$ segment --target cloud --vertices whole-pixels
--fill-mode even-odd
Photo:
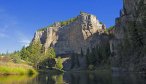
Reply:
[[[21,46],[28,46],[30,42],[30,41],[27,37],[25,33],[24,35],[22,31],[21,33],[20,31],[22,27],[21,25],[20,27],[20,24],[17,18],[18,17],[13,16],[10,14],[5,10],[0,8],[0,38],[8,38],[6,37],[12,38],[10,42],[13,40],[19,43],[20,43]]]
[[[23,31],[24,27],[22,24],[22,23],[19,17],[13,15],[8,12],[6,12],[8,11],[0,8],[0,40],[1,40],[0,44],[1,42],[0,47],[1,45],[0,50],[0,52],[5,52],[10,51],[12,52],[16,50],[20,50],[22,47],[23,46],[28,46],[31,41],[31,37],[28,34],[24,33],[26,31]]]
[[[29,46],[30,42],[30,40],[26,39],[22,39],[18,42],[22,44],[20,45],[27,47],[25,46]]]
[[[8,38],[8,35],[5,34],[0,32],[0,38]]]
[[[29,46],[29,45],[31,41],[27,36],[25,36],[27,35],[22,32],[18,31],[16,32],[18,40],[18,41],[21,45],[27,47],[25,46]]]
[[[0,38],[7,38],[13,36],[12,34],[15,29],[19,27],[17,27],[18,22],[16,18],[13,16],[7,13],[6,10],[0,8]]]

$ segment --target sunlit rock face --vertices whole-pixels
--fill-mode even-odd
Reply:
[[[75,21],[72,22],[67,25],[61,26],[61,24],[60,22],[56,23],[50,27],[49,27],[44,30],[40,30],[36,32],[32,42],[34,42],[40,40],[42,45],[43,45],[46,50],[48,47],[52,47],[54,48],[57,55],[68,54],[74,53],[79,54],[81,53],[81,49],[82,49],[84,54],[86,53],[87,48],[91,48],[97,45],[97,44],[101,44],[102,42],[107,40],[109,38],[105,35],[101,35],[105,32],[106,27],[105,25],[99,22],[99,20],[97,20],[96,16],[86,13],[79,13],[81,14],[77,16]]]

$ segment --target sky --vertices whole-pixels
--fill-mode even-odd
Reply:
[[[115,18],[119,17],[119,12],[123,5],[123,0],[0,0],[0,53],[12,52],[18,50],[19,50],[24,46],[28,46],[32,39],[36,30],[49,25],[55,22],[66,20],[68,19],[76,16],[79,15],[80,11],[86,12],[97,16],[97,19],[104,23],[108,27],[109,27],[115,24]]]

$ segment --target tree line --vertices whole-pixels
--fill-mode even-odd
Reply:
[[[50,68],[54,67],[60,69],[64,68],[63,67],[62,64],[62,60],[59,56],[57,59],[55,52],[53,48],[48,48],[46,51],[43,46],[40,42],[41,41],[38,41],[36,42],[31,43],[28,47],[23,47],[22,50],[14,52],[15,53],[10,54],[10,56],[14,61],[14,62],[18,63],[22,62],[22,60],[29,64],[33,66],[37,69],[39,69],[39,66],[43,66],[43,68]],[[53,65],[53,64],[50,64],[46,65],[46,63],[54,63],[54,65],[55,66],[50,66]],[[53,62],[49,62],[51,61],[53,60]]]

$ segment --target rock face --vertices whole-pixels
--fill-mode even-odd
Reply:
[[[87,52],[87,49],[91,51],[93,49],[97,46],[98,49],[101,49],[98,47],[108,48],[105,45],[110,43],[110,53],[112,57],[110,57],[112,66],[115,71],[121,70],[126,71],[146,71],[146,0],[124,0],[124,3],[123,8],[120,12],[120,17],[116,19],[115,29],[114,29],[109,32],[113,34],[112,36],[112,40],[109,35],[105,34],[105,29],[106,29],[105,25],[100,23],[97,19],[96,16],[90,14],[84,13],[82,13],[69,23],[63,26],[61,22],[56,23],[51,26],[44,29],[38,30],[35,34],[34,39],[33,37],[32,43],[36,41],[40,41],[46,51],[48,47],[52,47],[54,48],[56,53],[58,56],[62,56],[63,59],[64,57],[64,69],[69,70],[73,68],[73,69],[75,69],[71,66],[78,67],[81,69],[85,69],[87,66],[86,62],[86,58],[85,56],[81,57],[82,53],[81,53],[82,51],[84,56]],[[100,55],[104,53],[107,53],[103,51]],[[66,57],[70,57],[71,58],[66,58]],[[80,59],[78,60],[75,59]]]
[[[100,43],[101,40],[99,39],[101,38],[100,34],[104,33],[105,28],[106,29],[105,25],[101,24],[97,19],[96,16],[89,14],[85,13],[81,13],[80,15],[76,17],[76,20],[67,25],[63,26],[61,26],[61,23],[56,23],[52,26],[47,28],[44,30],[40,30],[36,32],[32,42],[34,42],[40,40],[42,45],[43,45],[46,50],[48,47],[52,47],[54,48],[57,55],[60,55],[74,53],[80,54],[81,50],[82,49],[85,55],[87,48],[91,48],[95,46],[96,44]]]
[[[122,10],[120,12],[120,17],[116,19],[116,22],[114,34],[115,38],[114,39],[110,41],[111,49],[112,55],[113,53],[112,63],[114,67],[120,67],[126,69],[124,70],[135,71],[142,71],[146,70],[146,55],[145,50],[146,52],[146,45],[145,47],[146,41],[146,0],[124,0],[124,6]]]

